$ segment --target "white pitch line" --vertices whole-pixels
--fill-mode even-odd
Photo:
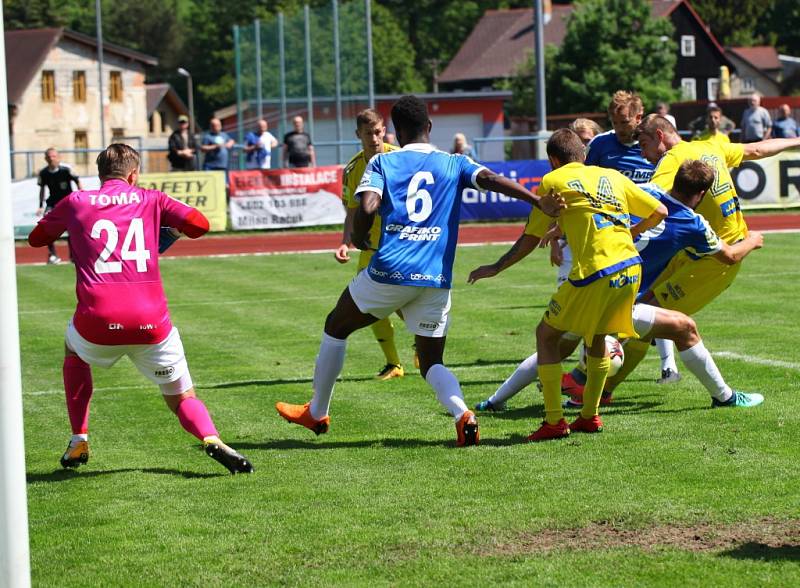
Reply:
[[[762,358],[754,356],[725,351],[711,352],[714,356],[727,359],[731,359],[753,364],[786,369],[800,370],[800,364]],[[452,372],[465,373],[495,369],[506,367],[510,369],[512,365],[485,364],[487,365],[461,366],[448,367]],[[99,387],[94,389],[95,392],[110,392],[124,390],[136,390],[155,389],[155,384],[141,384],[138,385]],[[251,381],[230,381],[214,383],[198,384],[198,389],[207,391],[223,385],[233,387],[237,385],[247,386]],[[63,394],[63,389],[52,389],[38,391],[24,392],[22,396],[41,396]],[[306,383],[310,376],[309,377],[279,378],[287,384],[298,383]],[[347,374],[345,378],[369,378],[373,374]],[[656,361],[656,356],[645,357],[645,362]],[[252,379],[257,380],[258,376]]]
[[[778,360],[769,359],[740,353],[724,351],[717,352],[712,352],[712,355],[718,357],[737,360],[753,364],[800,371],[800,364]]]

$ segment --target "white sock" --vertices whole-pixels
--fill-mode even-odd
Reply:
[[[346,340],[338,339],[332,337],[323,332],[321,343],[315,366],[313,381],[314,394],[310,404],[310,413],[313,418],[319,420],[328,415],[329,407],[335,383],[343,367],[346,350]]]
[[[522,361],[512,374],[508,378],[488,400],[494,405],[501,404],[515,395],[538,378],[538,357],[536,353]]]
[[[88,441],[88,434],[73,434],[71,438],[70,444],[73,445],[81,441]]]
[[[429,368],[425,379],[434,390],[438,401],[442,404],[457,421],[468,409],[464,401],[461,389],[458,381],[454,374],[441,364],[435,364]]]
[[[672,372],[677,373],[678,369],[675,361],[674,346],[672,340],[662,339],[656,339],[655,342],[661,358],[661,371],[668,369],[672,370]]]
[[[729,399],[732,395],[732,390],[725,382],[714,361],[711,355],[705,347],[702,340],[694,346],[678,353],[685,365],[697,378],[706,388],[712,396],[718,400],[723,402]]]

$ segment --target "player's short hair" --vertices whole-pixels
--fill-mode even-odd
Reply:
[[[57,154],[58,150],[54,147],[49,147],[44,151],[44,155],[46,156],[50,153],[52,152],[56,152]]]
[[[97,156],[96,162],[98,170],[98,174],[100,178],[126,178],[130,173],[139,168],[140,162],[140,158],[138,152],[130,146],[120,143],[115,143],[110,145]]]
[[[644,107],[640,96],[634,92],[618,90],[613,95],[608,107],[609,114],[617,112],[623,109],[627,109],[630,114],[638,114],[644,112]]]
[[[573,162],[582,162],[585,157],[585,147],[579,136],[573,131],[567,128],[563,128],[555,131],[549,139],[547,143],[546,150],[548,155],[557,159],[561,164],[565,164]]]
[[[363,126],[372,126],[378,124],[382,124],[384,121],[383,116],[374,109],[368,108],[359,112],[356,117],[356,121],[357,129],[359,129]]]
[[[704,193],[711,188],[715,178],[715,172],[713,168],[707,164],[699,160],[687,160],[680,165],[674,179],[673,187],[671,192],[674,196],[685,199],[700,193]]]
[[[677,130],[669,120],[662,116],[657,114],[649,114],[641,121],[634,134],[634,138],[636,138],[641,134],[645,134],[654,138],[656,130],[661,130],[664,134],[671,135],[677,135]]]
[[[424,101],[413,95],[407,95],[400,98],[393,106],[391,112],[391,117],[395,129],[403,129],[407,135],[413,136],[421,134],[428,130],[429,117],[427,107]]]
[[[707,113],[716,112],[722,113],[722,108],[715,104],[716,105],[711,106],[710,104],[708,108],[707,109]]]
[[[594,136],[599,135],[602,131],[601,127],[594,121],[590,119],[586,118],[578,118],[569,124],[568,128],[573,131],[577,133],[583,130],[588,130],[592,132]]]

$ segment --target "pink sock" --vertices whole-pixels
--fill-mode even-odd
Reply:
[[[188,432],[202,441],[206,437],[219,435],[205,405],[197,398],[186,398],[177,406],[177,416],[183,428]]]
[[[77,356],[65,356],[63,366],[63,378],[68,414],[73,434],[88,434],[89,406],[93,391],[91,367]]]

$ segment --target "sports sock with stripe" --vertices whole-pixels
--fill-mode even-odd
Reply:
[[[316,359],[313,381],[313,397],[310,404],[310,415],[318,421],[328,415],[330,403],[335,383],[343,367],[346,351],[346,340],[334,338],[323,332],[318,355]]]
[[[371,327],[377,342],[378,342],[385,356],[387,364],[397,365],[401,365],[400,357],[395,344],[394,333],[394,329],[391,321],[388,317],[373,323]]]
[[[599,405],[601,396],[610,366],[610,358],[607,356],[599,358],[587,355],[586,360],[586,370],[587,378],[583,394],[583,406],[580,413],[583,418],[589,419],[599,414]]]
[[[732,395],[732,390],[725,382],[714,361],[711,355],[705,347],[702,341],[701,341],[691,348],[678,352],[684,364],[706,388],[713,397],[718,400],[723,402],[728,400]]]
[[[524,388],[536,380],[538,376],[538,355],[535,353],[524,360],[523,360],[515,370],[496,391],[489,399],[492,404],[496,405],[504,402],[518,393]]]
[[[554,364],[538,365],[538,371],[539,379],[542,385],[542,389],[545,413],[545,421],[549,424],[557,424],[563,417],[563,411],[561,401],[561,388],[562,368],[561,363]]]
[[[434,390],[438,401],[442,404],[457,421],[468,409],[464,401],[460,385],[455,375],[451,372],[442,364],[435,364],[428,369],[425,379]]]
[[[64,358],[62,371],[67,409],[73,435],[88,433],[89,407],[93,392],[93,385],[91,367],[77,356],[69,355]]]

